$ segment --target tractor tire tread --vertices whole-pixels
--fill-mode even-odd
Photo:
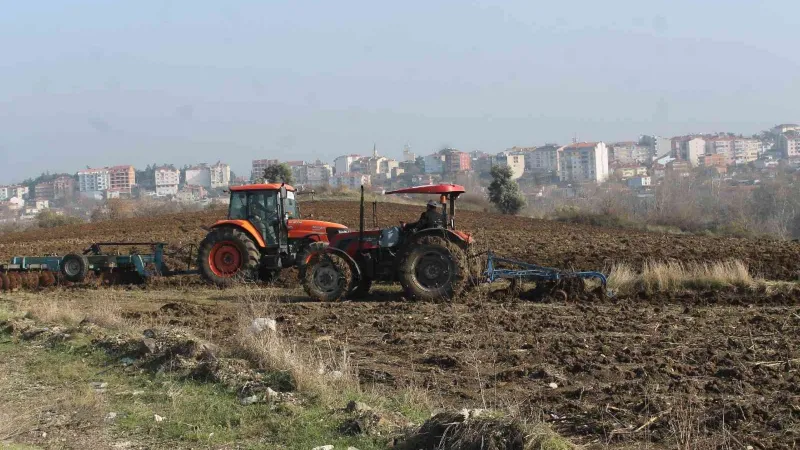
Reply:
[[[449,301],[455,298],[463,292],[469,279],[469,273],[467,255],[458,244],[443,237],[427,235],[416,238],[414,242],[410,243],[408,249],[404,252],[398,268],[400,281],[406,296],[410,298],[433,302]],[[442,248],[448,252],[453,261],[454,273],[449,284],[442,286],[437,289],[427,289],[420,285],[416,279],[415,270],[416,259],[421,250],[432,246]]]
[[[197,266],[202,278],[218,286],[230,286],[237,282],[237,278],[241,278],[245,281],[252,281],[257,278],[261,254],[254,241],[246,234],[239,229],[228,227],[214,228],[203,240],[199,246],[197,260]],[[209,259],[211,251],[216,243],[221,241],[231,241],[236,243],[242,253],[242,266],[239,271],[242,275],[227,277],[217,276],[211,269]]]

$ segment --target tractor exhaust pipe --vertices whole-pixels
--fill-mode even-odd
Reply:
[[[359,243],[358,248],[360,252],[362,248],[364,229],[364,218],[365,214],[364,207],[364,187],[365,186],[361,185],[360,209],[359,238]]]

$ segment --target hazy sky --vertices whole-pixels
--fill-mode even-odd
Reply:
[[[677,0],[669,1],[509,1],[501,2],[433,1],[378,2],[320,1],[30,1],[0,0],[0,155],[0,183],[18,181],[46,170],[73,172],[83,167],[121,164],[229,162],[235,172],[247,175],[252,158],[331,160],[341,153],[370,153],[374,141],[382,153],[398,157],[405,142],[421,155],[446,146],[495,152],[511,146],[569,141],[575,133],[581,141],[634,139],[641,133],[668,135],[716,130],[753,133],[781,122],[800,122],[800,3],[796,1]]]

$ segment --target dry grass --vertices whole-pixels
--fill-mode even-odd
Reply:
[[[738,260],[732,260],[707,263],[684,263],[676,261],[659,262],[655,261],[647,261],[639,272],[626,264],[615,264],[609,272],[608,287],[614,292],[620,295],[631,295],[638,292],[655,293],[660,292],[671,293],[683,290],[720,288],[729,287],[755,288],[764,284],[763,280],[754,278],[750,273],[746,264]]]
[[[280,332],[274,332],[268,329],[260,332],[255,332],[250,328],[255,318],[273,318],[271,305],[278,300],[275,291],[255,288],[239,287],[242,305],[239,311],[239,326],[240,330],[235,339],[237,350],[245,354],[247,358],[257,363],[265,370],[289,373],[298,390],[315,394],[328,399],[341,399],[342,393],[358,391],[358,382],[356,372],[350,364],[348,348],[345,344],[338,349],[328,340],[322,340],[310,348],[299,345]]]
[[[16,300],[16,308],[27,312],[28,316],[42,323],[67,325],[74,326],[85,320],[104,328],[119,330],[125,330],[133,328],[134,324],[123,318],[118,292],[112,289],[104,289],[93,291],[86,291],[84,296],[80,300],[76,300],[72,294],[62,289],[55,289],[44,294],[38,293],[25,293]]]

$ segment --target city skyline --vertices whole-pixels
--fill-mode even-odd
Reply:
[[[45,4],[9,3],[0,19],[0,102],[0,151],[7,163],[0,168],[0,179],[19,181],[44,170],[74,172],[88,159],[100,166],[128,163],[138,167],[154,162],[179,161],[189,164],[226,158],[236,173],[244,173],[251,158],[330,160],[339,154],[367,151],[375,141],[381,150],[394,156],[407,141],[419,154],[446,146],[491,152],[517,145],[569,141],[576,133],[580,140],[622,141],[642,133],[669,136],[717,130],[754,133],[799,116],[800,85],[795,81],[800,63],[794,32],[800,22],[800,4],[780,1],[761,4],[712,0],[705,2],[584,2],[578,6],[510,1],[501,3],[415,2],[377,7],[368,3],[326,4],[240,2],[219,4],[215,2],[110,4],[94,1]]]

